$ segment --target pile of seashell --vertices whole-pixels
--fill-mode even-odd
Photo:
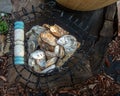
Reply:
[[[59,67],[63,65],[72,55],[76,50],[79,46],[80,48],[80,43],[78,42],[77,41],[75,37],[71,35],[68,34],[70,33],[66,31],[56,24],[52,26],[51,26],[47,24],[43,24],[42,26],[37,25],[32,27],[26,34],[27,39],[28,39],[27,43],[28,47],[27,49],[29,57],[28,61],[28,65],[36,72],[41,73],[45,73],[57,67]]]

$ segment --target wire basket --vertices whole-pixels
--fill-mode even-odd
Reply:
[[[94,19],[95,19],[94,16],[101,14],[103,14],[103,9],[96,11],[92,11],[88,13],[80,12],[73,12],[65,11],[60,8],[58,8],[56,7],[56,3],[52,1],[49,2],[44,4],[41,4],[37,7],[32,6],[32,10],[31,12],[27,12],[27,10],[23,8],[22,9],[21,11],[17,12],[14,13],[12,21],[11,29],[9,33],[8,34],[12,37],[10,38],[11,44],[11,57],[14,57],[14,43],[13,45],[14,39],[14,35],[13,22],[18,21],[16,20],[21,20],[25,22],[25,32],[27,32],[32,26],[37,25],[41,25],[45,23],[52,25],[52,24],[56,24],[60,25],[63,29],[67,30],[72,35],[76,37],[79,42],[81,42],[81,47],[77,49],[75,53],[73,55],[64,65],[59,68],[56,68],[45,73],[37,73],[33,71],[29,68],[27,63],[28,59],[26,55],[25,58],[25,64],[23,65],[21,65],[21,69],[19,71],[18,68],[19,66],[14,64],[14,59],[12,63],[18,75],[16,77],[16,81],[19,81],[21,78],[24,82],[25,89],[27,87],[35,86],[33,88],[33,89],[44,90],[51,89],[52,91],[50,84],[52,82],[59,82],[63,77],[62,81],[66,81],[63,83],[58,84],[60,85],[55,85],[61,87],[66,87],[66,86],[70,87],[74,87],[74,85],[79,83],[87,79],[92,76],[92,71],[90,68],[90,67],[89,63],[85,63],[88,62],[89,62],[90,55],[94,52],[93,44],[94,44],[97,39],[98,39],[97,34],[93,34],[88,30],[92,30],[94,29],[90,29]],[[98,27],[97,33],[99,33],[99,31],[98,31],[101,27],[103,22],[102,21],[103,19],[100,20],[98,18],[103,18],[103,15],[100,15],[96,20],[98,20],[101,22],[98,24],[99,28]],[[27,52],[27,43],[26,45],[27,40],[25,38],[25,52]],[[22,73],[25,71],[27,75],[28,76],[26,76]],[[31,79],[35,76],[36,80]],[[81,13],[85,15],[81,16],[80,15]],[[83,23],[81,20],[81,19],[85,21]],[[88,23],[88,25],[86,28],[86,23]],[[68,77],[70,81],[68,83]],[[81,79],[83,76],[84,78],[85,79]],[[92,17],[91,18],[91,19],[88,18]],[[102,56],[101,59],[103,59]],[[83,62],[85,61],[86,59],[86,62]],[[101,61],[102,60],[98,61],[101,62]],[[98,70],[98,68],[95,69]],[[81,74],[81,76],[78,75]]]

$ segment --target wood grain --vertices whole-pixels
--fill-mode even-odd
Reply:
[[[94,10],[104,7],[113,3],[117,1],[118,0],[57,0],[57,2],[65,7],[69,8],[73,10],[82,11],[87,11]]]

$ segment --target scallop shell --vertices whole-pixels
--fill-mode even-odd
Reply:
[[[46,29],[44,27],[37,25],[35,26],[34,26],[30,29],[31,30],[26,33],[26,37],[28,38],[33,34],[37,35],[36,36],[40,34],[40,33],[45,31]]]
[[[58,57],[59,53],[60,47],[58,44],[56,47],[55,45],[54,52]]]
[[[57,37],[62,37],[60,36],[66,35],[69,33],[56,24],[54,26],[50,26],[50,30],[53,35]]]
[[[57,44],[56,43],[57,39],[51,34],[49,30],[46,31],[41,33],[40,35],[42,40],[52,46],[56,46]]]
[[[46,67],[48,67],[56,63],[56,62],[58,58],[57,57],[53,57],[53,58],[47,61],[46,63]]]
[[[35,59],[45,59],[45,53],[44,52],[40,50],[37,50],[30,54],[31,57]]]
[[[65,35],[60,38],[59,39],[57,42],[57,44],[58,44],[64,47],[66,53],[71,53],[75,52],[75,51],[78,47],[78,43],[75,37],[71,35]]]

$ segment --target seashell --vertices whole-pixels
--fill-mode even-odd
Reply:
[[[54,26],[50,26],[50,30],[53,35],[57,37],[61,37],[61,36],[69,34],[69,33],[56,24]]]
[[[41,67],[45,67],[46,65],[46,60],[44,59],[37,59],[36,61],[39,66]]]
[[[28,46],[28,50],[27,48],[28,52],[29,53],[33,53],[31,52],[35,51],[35,48],[36,50],[38,46],[38,42],[36,38],[38,38],[33,34],[32,34],[27,42]]]
[[[57,39],[51,34],[49,30],[46,31],[41,33],[40,35],[42,40],[52,46],[56,46],[57,45],[56,42]]]
[[[46,29],[44,27],[38,25],[34,26],[30,29],[31,30],[26,33],[26,37],[28,38],[33,34],[35,34],[37,37],[42,31],[43,33]]]
[[[14,56],[22,56],[23,58],[24,54],[24,46],[22,45],[15,45],[14,50]]]
[[[61,58],[63,58],[65,55],[65,51],[63,47],[61,46],[60,45],[59,55],[57,55]]]
[[[40,72],[41,73],[47,73],[48,71],[48,73],[52,71],[54,69],[55,69],[56,66],[54,65],[52,65]]]
[[[50,25],[48,24],[43,24],[42,26],[48,29],[50,28]]]
[[[46,51],[45,50],[45,54],[47,58],[48,59],[50,59],[57,56],[56,55],[54,52]]]
[[[27,45],[28,43],[28,49],[27,49],[29,54],[33,52],[34,50],[35,52],[36,46],[37,45],[33,42],[35,41],[31,41],[29,39]]]
[[[28,61],[28,65],[31,67],[34,67],[35,65],[35,59],[34,59],[30,57],[29,57]]]
[[[44,52],[40,50],[37,50],[30,54],[31,57],[35,59],[45,59],[45,53]]]
[[[33,66],[34,71],[38,73],[40,73],[42,70],[39,65],[38,66],[37,64]]]
[[[54,46],[52,46],[47,43],[43,41],[39,44],[41,50],[46,51],[52,51],[53,53],[54,49]]]
[[[75,37],[71,35],[65,35],[60,38],[59,39],[57,42],[57,44],[58,44],[64,47],[66,53],[71,53],[75,52],[75,51],[78,47],[78,43]]]
[[[58,60],[56,64],[56,66],[61,67],[63,64],[64,66],[64,63],[72,56],[68,54],[67,54],[63,57],[65,58],[59,59]]]
[[[58,57],[59,53],[60,47],[58,44],[56,47],[55,45],[54,52]]]
[[[47,61],[46,63],[46,67],[48,67],[56,63],[56,62],[58,58],[57,57],[53,57],[53,58]]]

